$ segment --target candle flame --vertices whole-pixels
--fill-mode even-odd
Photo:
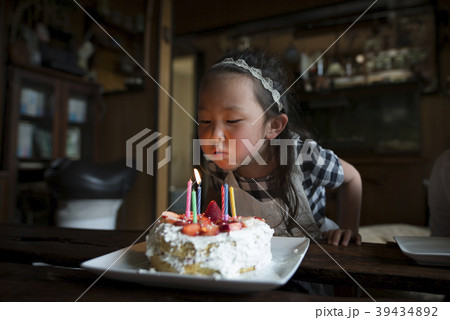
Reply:
[[[195,167],[194,170],[194,174],[198,185],[200,185],[202,181],[200,177],[200,175],[197,169]]]

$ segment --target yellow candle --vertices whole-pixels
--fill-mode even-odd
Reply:
[[[232,214],[232,218],[236,218],[236,211],[235,202],[234,193],[234,189],[235,188],[231,187],[229,189],[230,194],[231,208]]]

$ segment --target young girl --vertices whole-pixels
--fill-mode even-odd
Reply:
[[[220,200],[220,186],[225,183],[234,188],[237,211],[239,215],[251,215],[263,217],[279,236],[301,236],[306,235],[317,239],[321,237],[327,240],[329,244],[346,246],[351,239],[359,245],[362,240],[358,232],[362,189],[360,176],[354,167],[336,156],[332,151],[321,148],[287,118],[298,112],[298,106],[291,92],[284,92],[292,83],[289,70],[275,57],[260,51],[245,50],[227,55],[208,70],[199,88],[198,116],[198,137],[209,143],[201,143],[203,153],[210,160],[202,169],[212,177],[206,199]],[[325,216],[325,188],[335,188],[340,186],[340,212],[338,222],[339,226]]]

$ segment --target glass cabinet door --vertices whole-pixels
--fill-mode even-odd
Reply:
[[[98,96],[98,86],[92,83],[85,83],[81,80],[63,76],[59,77],[26,70],[17,70],[13,72],[12,83],[16,84],[12,103],[17,123],[16,128],[15,151],[19,167],[25,169],[41,169],[45,167],[54,159],[60,157],[66,157],[73,160],[86,159],[90,161],[93,157],[94,109]]]
[[[87,120],[88,100],[87,98],[74,96],[69,98],[68,103],[68,115],[67,119],[68,123],[68,127],[66,133],[66,137],[65,156],[71,159],[76,160],[81,158],[81,146],[85,144],[83,140],[86,140],[86,128],[85,128]],[[82,135],[84,136],[82,139]]]
[[[27,164],[50,160],[55,154],[53,137],[55,128],[55,86],[38,81],[28,79],[23,81],[18,97],[19,101],[19,116],[17,128],[17,137],[16,154],[21,166],[27,166]]]
[[[66,112],[67,127],[66,130],[64,153],[65,157],[73,160],[86,159],[92,158],[93,134],[93,118],[92,114],[94,97],[92,88],[85,88],[81,86],[72,86],[68,88],[68,94]]]
[[[7,141],[7,155],[5,162],[10,170],[8,186],[9,192],[8,198],[11,220],[32,223],[47,223],[53,219],[52,213],[54,208],[53,197],[45,181],[45,172],[55,159],[63,157],[76,160],[81,159],[91,160],[93,158],[94,132],[93,110],[99,99],[98,94],[99,88],[97,84],[72,75],[40,67],[25,67],[11,66],[8,73],[7,124],[5,137]]]

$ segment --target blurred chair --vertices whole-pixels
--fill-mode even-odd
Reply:
[[[50,166],[44,173],[44,177],[57,203],[55,214],[56,225],[62,227],[93,229],[115,229],[116,223],[117,213],[125,197],[132,187],[136,176],[136,171],[125,166],[124,161],[111,163],[101,164],[84,161],[74,161],[64,158],[59,158],[52,162]]]
[[[430,213],[430,222],[431,236],[446,237],[450,237],[450,149],[448,149],[439,156],[434,163],[428,186],[428,201]]]

